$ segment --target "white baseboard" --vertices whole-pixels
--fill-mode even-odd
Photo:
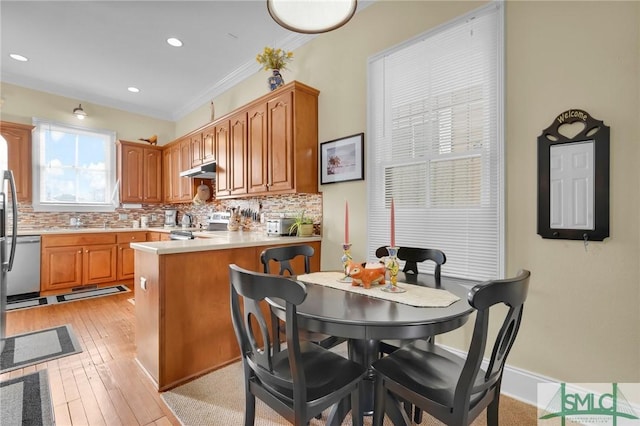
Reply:
[[[532,373],[518,368],[505,365],[501,388],[501,393],[530,405],[536,406],[537,402],[537,387],[538,383],[560,383],[560,381]],[[444,348],[466,359],[467,352],[445,345],[440,345]],[[484,358],[482,365],[483,370],[488,368],[488,359]]]
[[[543,383],[551,383],[560,384],[562,381],[530,372],[519,368],[510,366],[507,364],[504,369],[501,389],[501,393],[515,399],[536,407],[538,406],[537,395],[538,384]],[[461,357],[466,358],[467,352],[445,345],[440,345],[444,348],[452,352]],[[633,401],[629,401],[631,407],[635,413],[640,413],[640,403]],[[575,386],[572,387],[582,393],[592,392],[597,394],[598,391],[591,389],[586,389]],[[486,370],[488,367],[488,359],[484,358],[482,368]]]

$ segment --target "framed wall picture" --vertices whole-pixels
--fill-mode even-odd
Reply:
[[[364,133],[357,134],[330,141],[321,143],[320,148],[320,164],[321,184],[326,184],[349,181],[364,180]]]

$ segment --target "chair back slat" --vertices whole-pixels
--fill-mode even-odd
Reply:
[[[271,270],[271,261],[279,262],[279,275],[284,275],[286,271],[291,275],[296,275],[296,272],[291,265],[292,260],[299,256],[304,256],[304,273],[310,273],[310,259],[314,254],[314,248],[308,245],[291,245],[289,246],[277,247],[266,249],[261,253],[260,257],[264,273],[273,274]]]

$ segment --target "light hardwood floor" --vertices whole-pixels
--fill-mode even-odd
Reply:
[[[163,426],[180,424],[164,403],[152,383],[135,361],[135,306],[126,300],[133,297],[133,292],[43,307],[7,312],[7,336],[53,327],[70,323],[83,349],[80,353],[0,375],[0,381],[47,368],[56,422],[57,426],[78,425],[127,425],[152,425]]]

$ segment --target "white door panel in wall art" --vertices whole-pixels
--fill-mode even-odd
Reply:
[[[594,229],[594,177],[595,173],[594,162],[594,141],[582,141],[582,142],[554,145],[550,147],[550,227],[558,229]]]

